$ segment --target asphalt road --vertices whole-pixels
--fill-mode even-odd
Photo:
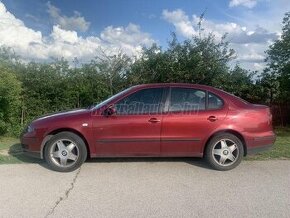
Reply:
[[[290,161],[245,161],[237,168],[231,171],[223,172],[211,170],[200,160],[180,159],[104,159],[86,163],[78,170],[71,173],[59,173],[48,170],[45,165],[31,164],[0,165],[0,217],[210,217],[290,217]]]

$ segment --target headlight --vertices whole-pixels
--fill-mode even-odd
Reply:
[[[34,130],[34,126],[33,128],[30,124],[27,128],[26,132],[29,133],[33,132]]]

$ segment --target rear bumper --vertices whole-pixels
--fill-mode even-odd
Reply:
[[[272,149],[273,145],[274,144],[269,144],[271,145],[267,145],[256,147],[252,147],[247,149],[247,154],[250,155],[255,154],[266,151]]]
[[[258,153],[269,150],[273,147],[276,139],[276,135],[274,133],[272,134],[262,136],[254,137],[247,141],[247,154],[249,154],[249,155]]]

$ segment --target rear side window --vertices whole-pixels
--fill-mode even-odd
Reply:
[[[208,93],[208,109],[219,109],[223,107],[223,100],[217,96],[211,93]]]
[[[177,112],[194,111],[205,110],[205,101],[206,93],[203,91],[197,89],[187,88],[172,88],[171,90],[169,108],[169,112]]]
[[[148,89],[144,89],[136,92],[126,97],[115,104],[115,109],[116,107],[117,114],[122,115],[145,114],[158,113],[161,104],[163,91],[163,88],[152,88]]]

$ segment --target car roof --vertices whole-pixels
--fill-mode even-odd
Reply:
[[[223,92],[223,91],[217,88],[215,88],[211,86],[198,84],[182,83],[151,83],[147,84],[142,84],[134,86],[137,88],[142,88],[159,87],[184,87],[201,89],[205,89],[211,91]]]

